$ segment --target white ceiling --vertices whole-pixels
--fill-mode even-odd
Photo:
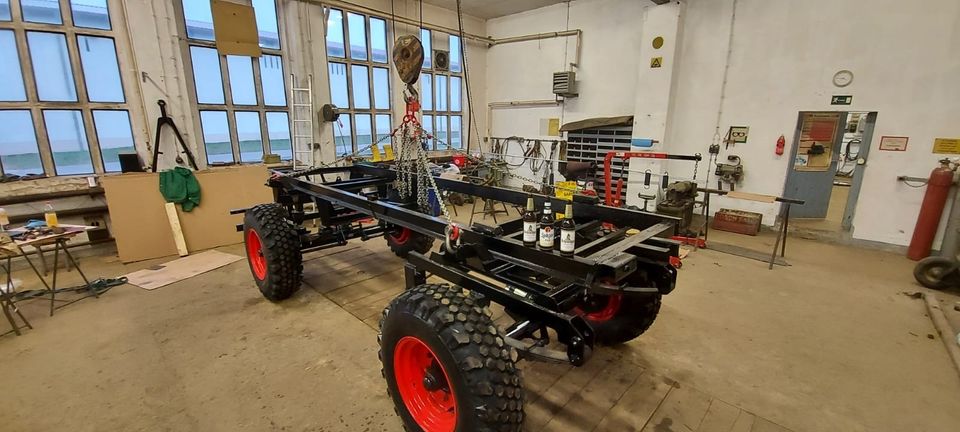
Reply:
[[[461,0],[461,6],[464,14],[484,19],[489,19],[504,16],[535,9],[550,5],[564,3],[568,0]],[[456,10],[456,0],[423,0],[424,2],[451,10]]]

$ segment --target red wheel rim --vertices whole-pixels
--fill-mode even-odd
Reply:
[[[267,262],[262,249],[262,243],[260,238],[256,231],[251,229],[247,231],[246,246],[248,259],[255,277],[259,280],[263,280],[266,278],[267,270]]]
[[[596,322],[605,322],[615,317],[620,309],[622,301],[622,294],[614,294],[607,297],[607,303],[601,310],[583,314],[584,318]]]
[[[409,240],[412,235],[412,231],[408,228],[403,228],[390,235],[391,239],[397,244],[405,244]]]
[[[454,432],[457,421],[457,410],[455,397],[447,373],[432,350],[421,340],[412,336],[404,336],[394,348],[394,373],[399,394],[411,416],[424,431],[433,432]]]

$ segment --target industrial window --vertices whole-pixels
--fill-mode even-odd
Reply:
[[[185,28],[187,49],[190,66],[187,74],[191,76],[207,163],[212,164],[254,163],[262,161],[265,153],[277,154],[284,160],[292,160],[292,154],[286,85],[276,0],[252,0],[262,56],[258,58],[232,55],[219,55],[215,45],[211,5],[209,1],[181,0]]]
[[[6,176],[59,175],[79,175],[120,171],[118,153],[135,153],[128,104],[117,53],[115,26],[111,24],[111,10],[107,0],[22,0],[18,1],[0,0],[0,69],[0,124],[5,129],[0,136],[0,173]]]
[[[462,149],[464,141],[463,124],[463,80],[462,49],[460,37],[454,35],[438,34],[426,29],[421,29],[421,39],[424,49],[424,62],[420,80],[420,92],[423,114],[422,122],[425,129],[436,137],[434,150],[444,150],[451,148]],[[433,51],[430,47],[437,47],[437,51]]]
[[[371,154],[370,145],[389,135],[391,131],[391,100],[387,21],[380,18],[337,9],[329,9],[326,41],[331,100],[342,112],[339,119],[333,126],[335,149],[337,157],[356,152]]]

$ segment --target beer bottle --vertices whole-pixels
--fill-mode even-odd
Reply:
[[[575,222],[573,218],[573,207],[572,203],[567,203],[565,209],[565,215],[563,220],[560,225],[560,251],[562,256],[573,256],[575,248],[576,228]]]
[[[534,206],[534,199],[532,195],[528,195],[526,209],[522,217],[523,225],[523,245],[529,247],[535,247],[537,243],[537,215]]]
[[[542,250],[553,251],[555,240],[554,234],[555,228],[554,224],[555,220],[550,201],[546,201],[545,204],[542,217],[540,218],[539,233],[539,240],[538,244],[540,249]]]

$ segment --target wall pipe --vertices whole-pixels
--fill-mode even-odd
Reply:
[[[579,67],[582,45],[582,30],[578,29],[563,31],[542,33],[495,39],[493,39],[492,46],[504,44],[555,38],[576,36],[576,47],[574,61],[570,63],[570,66]]]

